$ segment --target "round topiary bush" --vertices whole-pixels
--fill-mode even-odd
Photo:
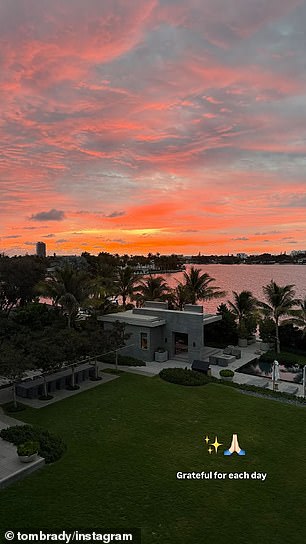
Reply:
[[[232,378],[234,376],[234,372],[232,370],[228,369],[224,369],[219,372],[219,373],[221,377],[226,378]]]
[[[19,444],[17,447],[17,454],[20,456],[31,456],[38,452],[39,448],[39,442],[28,441],[23,444]]]
[[[187,369],[179,368],[168,368],[162,370],[159,374],[160,378],[166,381],[177,384],[187,386],[198,386],[207,384],[209,381],[208,377],[204,374],[199,372]]]

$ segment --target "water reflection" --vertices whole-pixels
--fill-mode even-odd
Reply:
[[[272,379],[272,363],[260,361],[256,361],[252,361],[241,367],[238,371],[245,374],[253,375],[267,378]],[[301,384],[302,382],[303,367],[297,364],[286,365],[279,363],[280,378],[281,380],[294,383]]]
[[[206,272],[216,280],[213,285],[220,287],[221,290],[227,291],[227,295],[222,299],[215,299],[203,302],[206,313],[214,313],[221,302],[225,302],[229,299],[232,300],[232,291],[251,290],[256,297],[263,301],[263,293],[262,286],[268,284],[272,279],[280,285],[295,284],[296,297],[303,297],[305,292],[305,266],[293,265],[248,265],[244,264],[236,265],[230,265],[214,264],[206,265],[193,265],[200,269],[202,273]],[[176,273],[160,273],[166,280],[170,287],[175,288],[179,281],[183,281],[183,271]],[[186,272],[190,272],[191,264],[186,264]]]

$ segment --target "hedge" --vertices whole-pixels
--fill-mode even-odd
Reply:
[[[38,442],[39,446],[38,454],[45,459],[46,464],[54,462],[61,458],[61,457],[66,450],[66,446],[62,439],[46,430],[30,425],[17,425],[0,430],[0,436],[1,438],[18,446],[29,441]]]
[[[145,362],[139,359],[132,357],[118,354],[118,363],[119,365],[128,366],[146,366]],[[115,354],[113,353],[109,353],[111,354],[102,355],[99,359],[101,362],[109,364],[115,364]]]
[[[192,370],[180,368],[167,368],[162,370],[159,374],[160,378],[166,381],[177,384],[187,386],[199,386],[204,385],[208,383],[208,378],[205,374]]]
[[[234,372],[232,370],[228,369],[224,369],[219,372],[219,373],[221,377],[232,377],[234,376]]]
[[[241,384],[231,381],[219,379],[214,377],[210,377],[202,373],[186,369],[178,368],[168,368],[162,370],[159,374],[160,378],[166,381],[180,385],[193,386],[204,385],[210,383],[223,385],[235,388],[247,392],[282,400],[282,399],[301,404],[306,404],[306,400],[293,394],[267,389],[252,385],[245,384]]]

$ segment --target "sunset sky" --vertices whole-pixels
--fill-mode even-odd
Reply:
[[[161,0],[0,0],[0,250],[10,255],[35,252],[35,241],[45,241],[49,253],[65,254],[106,251],[129,254],[154,252],[191,254],[196,253],[276,252],[306,249],[306,0]]]

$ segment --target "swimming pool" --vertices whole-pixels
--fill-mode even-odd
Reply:
[[[272,363],[263,361],[253,360],[235,371],[245,374],[268,378],[272,380]],[[280,363],[279,366],[280,376],[280,380],[300,384],[302,383],[303,366],[297,364],[287,365]]]

